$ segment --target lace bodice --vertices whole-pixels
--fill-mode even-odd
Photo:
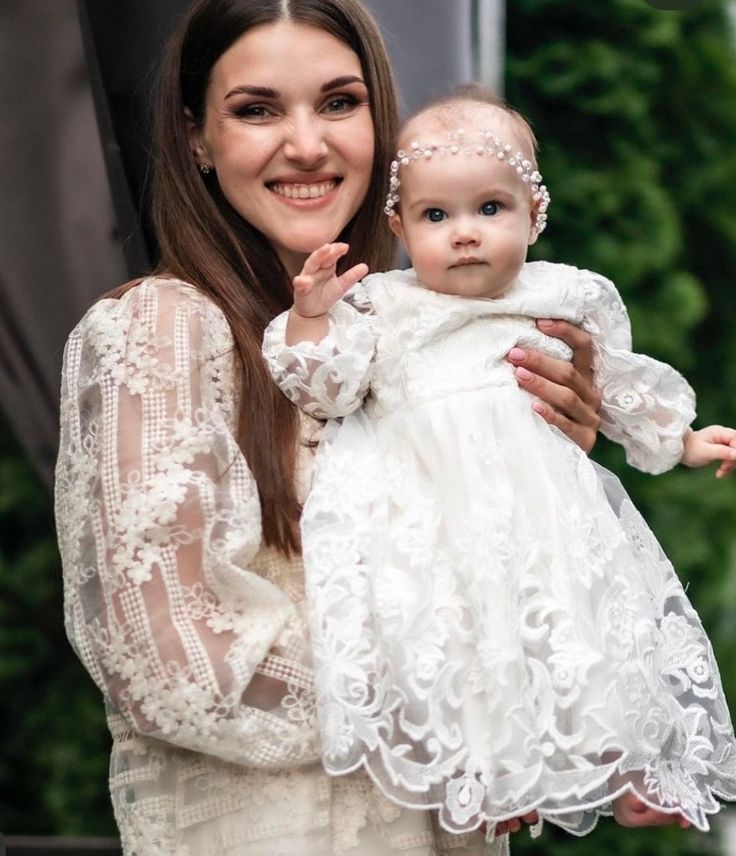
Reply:
[[[461,298],[429,291],[420,284],[411,270],[369,276],[331,310],[330,333],[319,343],[303,342],[287,348],[284,343],[286,312],[271,323],[264,338],[264,352],[272,373],[284,392],[306,412],[321,418],[340,417],[355,410],[366,399],[367,410],[376,416],[428,399],[490,384],[514,383],[512,371],[504,356],[516,344],[563,359],[571,359],[569,347],[539,332],[534,318],[560,318],[583,326],[592,336],[595,358],[595,380],[602,397],[602,433],[625,447],[629,463],[648,472],[661,472],[675,465],[682,453],[682,436],[695,415],[693,391],[679,373],[666,364],[631,351],[631,330],[625,306],[612,283],[600,275],[561,264],[535,262],[526,264],[510,292],[494,300]]]
[[[66,629],[76,652],[105,697],[114,745],[111,766],[111,794],[126,856],[279,856],[283,854],[392,853],[396,835],[413,844],[416,856],[444,852],[426,817],[408,816],[378,796],[365,775],[334,783],[319,768],[319,739],[314,707],[310,644],[305,621],[303,568],[298,558],[290,560],[262,546],[257,487],[235,438],[240,397],[230,330],[220,310],[194,288],[175,279],[146,280],[118,300],[104,299],[93,306],[71,335],[66,348],[62,388],[61,438],[56,477],[56,518],[64,572]],[[301,451],[301,488],[309,477],[311,451]],[[304,435],[313,438],[316,424],[305,418]]]

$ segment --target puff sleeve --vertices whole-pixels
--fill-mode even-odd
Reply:
[[[284,394],[307,414],[318,419],[328,419],[346,416],[360,406],[368,391],[373,371],[375,352],[375,336],[371,322],[372,308],[365,287],[359,283],[328,311],[329,329],[327,335],[318,343],[304,341],[291,346],[286,345],[285,336],[288,312],[283,313],[275,318],[264,332],[263,355],[272,376]]]
[[[319,757],[308,638],[296,606],[285,592],[250,567],[262,543],[257,487],[235,438],[238,393],[230,330],[220,310],[193,288],[173,280],[148,280],[116,300],[102,299],[88,312],[67,341],[62,380],[61,441],[56,473],[56,520],[64,573],[66,631],[78,656],[104,694],[109,708],[122,714],[136,732],[234,763],[277,768],[300,765]]]
[[[583,326],[593,337],[595,382],[602,397],[601,416],[602,420],[601,431],[607,438],[624,446],[628,463],[645,472],[659,474],[675,466],[682,456],[684,435],[695,416],[695,395],[689,384],[674,368],[653,358],[632,352],[631,329],[627,311],[613,283],[601,276],[587,271],[581,271],[585,296]]]

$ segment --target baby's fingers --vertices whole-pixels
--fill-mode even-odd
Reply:
[[[714,446],[715,459],[720,459],[721,463],[715,474],[716,478],[722,478],[731,473],[736,467],[736,431],[727,427],[726,429],[720,429],[719,437],[720,445]]]
[[[302,274],[295,276],[293,280],[294,295],[305,295],[309,293],[314,286],[314,277],[311,275],[306,275],[302,273]]]
[[[728,448],[729,457],[722,460],[721,464],[715,474],[716,478],[722,478],[729,474],[736,469],[736,440],[732,440]]]
[[[301,272],[302,276],[315,274],[321,270],[334,266],[337,262],[349,249],[348,245],[344,243],[332,243],[323,245],[311,253],[305,262]]]
[[[699,433],[703,435],[708,442],[736,448],[736,429],[719,425],[713,425],[702,429]]]
[[[345,271],[338,279],[338,284],[343,294],[359,281],[367,275],[369,268],[365,263],[360,263]]]

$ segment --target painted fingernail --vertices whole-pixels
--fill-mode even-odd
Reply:
[[[546,409],[540,402],[534,402],[532,405],[532,409],[537,413],[541,415],[545,415]],[[530,822],[536,822],[535,820]]]
[[[513,360],[520,361],[524,360],[527,355],[525,351],[517,347],[513,347],[508,353],[508,357]]]
[[[534,375],[526,369],[522,367],[516,367],[515,372],[516,377],[520,380],[525,381],[529,381],[533,379]]]
[[[537,319],[537,324],[539,327],[548,328],[553,326],[555,322],[550,319]]]

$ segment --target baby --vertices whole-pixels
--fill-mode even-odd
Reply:
[[[517,344],[570,360],[568,346],[543,334],[535,319],[561,318],[583,326],[592,336],[604,434],[625,446],[629,463],[650,472],[720,461],[719,478],[736,467],[736,430],[715,426],[693,431],[694,394],[672,367],[633,352],[627,313],[613,284],[598,274],[559,264],[526,261],[527,248],[545,227],[549,195],[536,166],[534,135],[521,116],[478,88],[469,87],[410,118],[402,132],[386,205],[390,226],[406,245],[414,269],[369,276],[363,264],[336,275],[345,244],[326,245],[311,255],[294,281],[294,307],[273,321],[264,337],[264,354],[281,389],[309,414],[329,420],[301,523],[325,767],[337,775],[365,766],[390,798],[406,806],[438,809],[442,826],[456,832],[538,815],[582,835],[611,810],[626,825],[672,821],[707,829],[707,815],[719,810],[714,795],[736,799],[736,744],[711,645],[671,565],[615,477],[536,415],[527,393],[519,389],[505,355]]]

